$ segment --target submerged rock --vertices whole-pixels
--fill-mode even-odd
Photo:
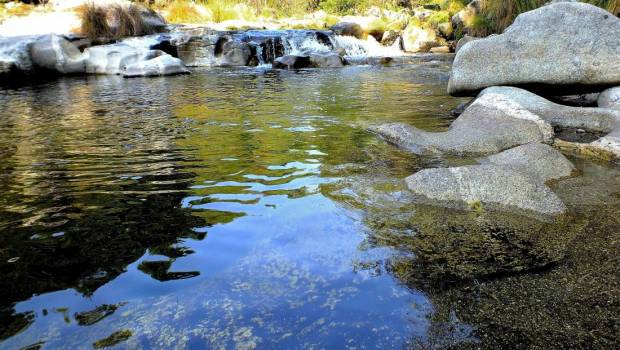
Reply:
[[[599,95],[597,102],[598,106],[602,108],[608,108],[620,111],[620,87],[614,87],[616,88],[611,88],[604,91]]]
[[[372,230],[371,237],[376,240],[393,244],[399,249],[405,249],[415,254],[391,260],[389,270],[400,280],[417,289],[452,287],[462,282],[493,276],[525,272],[542,268],[562,260],[565,256],[567,248],[581,227],[578,223],[565,216],[558,217],[553,220],[539,220],[529,217],[510,213],[485,211],[464,211],[434,206],[416,205],[414,216],[397,213],[386,218],[385,210],[373,217],[367,223]],[[416,233],[403,237],[403,228]]]
[[[557,215],[566,211],[566,207],[558,197],[545,185],[546,181],[569,176],[574,169],[573,165],[560,153],[547,145],[539,144],[527,144],[481,160],[487,164],[446,168],[425,169],[407,178],[406,182],[409,189],[423,202],[445,206],[468,207],[478,209],[484,207],[497,208],[503,210],[520,210],[530,213],[546,215]]]
[[[589,4],[576,2],[563,2],[551,4],[519,15],[513,24],[502,34],[471,42],[461,48],[455,59],[447,91],[453,95],[464,95],[474,93],[486,87],[502,85],[531,85],[540,88],[547,88],[555,92],[559,90],[579,92],[584,89],[595,89],[600,87],[620,84],[620,66],[618,62],[620,43],[620,19],[605,10]]]
[[[424,154],[441,153],[457,155],[482,155],[496,153],[515,146],[533,142],[551,142],[553,138],[552,126],[537,115],[530,112],[507,96],[500,94],[486,94],[475,100],[452,124],[447,132],[427,132],[405,124],[399,123],[384,124],[371,129],[389,141],[416,154]]]

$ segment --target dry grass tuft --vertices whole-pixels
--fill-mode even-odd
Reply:
[[[91,39],[104,38],[108,38],[114,36],[107,20],[107,11],[104,7],[98,6],[93,3],[89,3],[82,6],[78,9],[78,15],[81,20],[81,25],[80,30],[81,34]]]
[[[119,4],[115,4],[107,6],[100,6],[92,2],[82,6],[78,11],[78,14],[81,19],[81,33],[91,39],[104,38],[110,38],[115,39],[132,36],[139,36],[151,34],[155,32],[144,19],[143,15],[146,10],[139,6],[134,5],[124,6]]]

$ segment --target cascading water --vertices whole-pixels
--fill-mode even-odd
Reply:
[[[250,44],[253,49],[254,61],[261,67],[270,67],[276,58],[287,55],[305,56],[314,53],[323,53],[337,52],[343,55],[350,64],[367,64],[369,57],[396,57],[404,55],[398,40],[391,46],[383,46],[375,38],[371,36],[364,40],[349,36],[339,36],[330,31],[310,30],[249,30],[235,33],[222,33],[215,31],[210,31],[198,36],[189,36],[182,32],[172,33],[166,36],[170,42],[182,42],[186,43],[182,50],[191,52],[192,63],[196,66],[207,66],[225,64],[220,61],[216,48],[219,44],[221,38]],[[158,48],[154,45],[160,40],[161,36],[153,36],[124,40],[125,44],[138,47]]]
[[[327,43],[332,43],[331,38],[326,34],[324,38],[329,40],[321,42],[317,33],[316,32],[302,31],[287,31],[282,37],[286,55],[303,55],[311,52],[316,53],[324,53],[332,51],[332,45],[327,45]]]
[[[400,49],[400,44],[397,40],[392,46],[382,46],[374,37],[370,36],[365,40],[363,40],[350,36],[344,36],[336,35],[334,38],[334,46],[345,50],[346,56],[357,57],[388,57],[399,56],[405,53]]]

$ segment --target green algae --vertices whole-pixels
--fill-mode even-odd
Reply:
[[[133,334],[132,330],[121,330],[111,334],[111,335],[103,339],[97,341],[92,344],[95,349],[100,349],[110,347],[118,344],[130,338]]]
[[[124,304],[121,303],[117,304],[104,304],[99,306],[92,310],[74,314],[74,317],[78,323],[78,325],[84,326],[88,326],[92,325],[113,314],[118,308]]]

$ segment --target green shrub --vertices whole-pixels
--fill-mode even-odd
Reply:
[[[329,13],[343,15],[353,15],[359,12],[365,8],[365,1],[361,0],[324,0],[320,2],[320,8]]]

